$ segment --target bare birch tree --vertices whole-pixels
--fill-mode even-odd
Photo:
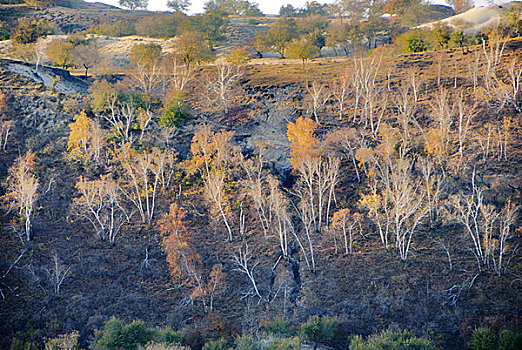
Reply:
[[[344,250],[345,254],[352,254],[353,250],[353,241],[354,243],[353,235],[357,227],[360,227],[360,223],[361,217],[357,213],[351,214],[350,210],[346,208],[341,209],[334,213],[332,220],[333,225],[337,229],[341,228],[342,232]]]
[[[121,200],[122,196],[121,190],[116,182],[108,175],[103,175],[97,180],[86,180],[82,175],[76,185],[80,196],[73,199],[74,204],[73,208],[76,215],[90,222],[100,240],[109,242],[111,245],[115,245],[115,240],[124,224],[129,221],[132,214],[128,213]]]
[[[216,61],[213,71],[207,78],[204,89],[205,89],[204,95],[209,106],[217,107],[225,113],[228,113],[231,106],[238,95],[239,83],[244,74],[240,66],[234,64],[223,59]]]
[[[205,197],[209,203],[212,217],[216,218],[216,215],[220,219],[227,228],[228,240],[232,242],[233,235],[231,226],[228,219],[230,208],[228,201],[225,196],[225,174],[223,171],[215,170],[216,171],[211,171],[205,181],[205,185],[204,189]]]
[[[320,110],[327,102],[331,96],[329,89],[326,85],[317,81],[312,81],[306,85],[306,90],[308,94],[308,100],[310,101],[312,112],[316,123],[320,123],[319,120],[318,114]]]
[[[60,295],[61,286],[64,282],[66,278],[70,277],[70,273],[71,267],[64,265],[58,255],[55,253],[52,258],[52,264],[50,269],[45,269],[50,279],[51,284],[53,289],[53,291],[56,295]]]
[[[508,242],[513,236],[513,227],[518,216],[519,207],[515,206],[511,201],[508,201],[500,213],[498,228],[498,237],[494,243],[494,255],[492,256],[493,268],[499,277],[500,276],[505,273],[510,261],[515,256],[518,246],[510,247],[509,242]],[[511,256],[506,256],[511,251]]]
[[[256,279],[255,270],[260,262],[253,257],[250,252],[247,244],[245,244],[245,249],[239,248],[237,254],[232,256],[232,262],[235,266],[234,271],[241,272],[239,273],[245,274],[248,279],[252,289],[246,295],[253,295],[258,297],[260,301],[264,301],[267,299],[261,293]]]
[[[14,120],[4,120],[0,121],[0,148],[5,151],[7,146],[8,140],[14,124]]]
[[[38,193],[39,181],[34,173],[36,165],[36,159],[35,155],[32,151],[28,151],[25,156],[18,157],[8,171],[8,175],[6,183],[7,193],[1,198],[7,202],[8,210],[16,209],[24,222],[24,226],[25,238],[28,243],[32,237],[32,221],[34,206],[38,197]]]
[[[345,74],[340,77],[332,82],[332,95],[336,101],[338,114],[339,118],[339,121],[341,121],[345,112],[345,108],[347,103],[347,101],[350,95],[350,83],[348,78]]]
[[[154,148],[150,151],[137,152],[128,145],[125,145],[117,151],[117,157],[125,171],[125,177],[128,183],[126,195],[135,206],[144,222],[151,224],[155,212],[156,200],[162,189],[168,188],[170,177],[174,169],[174,164],[176,156],[173,150],[162,150],[158,148]]]

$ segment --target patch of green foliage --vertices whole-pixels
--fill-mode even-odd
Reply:
[[[478,328],[474,330],[470,344],[470,348],[474,350],[514,350],[522,348],[522,333],[520,332],[515,333],[509,330],[503,330],[497,337],[491,329],[487,328]]]
[[[286,338],[280,338],[276,337],[274,338],[270,338],[265,346],[263,346],[263,349],[270,350],[301,350],[301,342],[299,338],[298,337]]]
[[[290,337],[295,335],[296,331],[294,327],[287,320],[280,318],[275,319],[262,324],[261,328],[265,334],[270,335],[281,337]]]
[[[228,346],[226,341],[222,339],[219,340],[211,341],[210,341],[204,344],[206,345],[203,346],[203,350],[228,350],[229,347]]]
[[[396,42],[398,50],[401,52],[412,52],[416,53],[425,51],[429,48],[429,44],[423,31],[418,29],[414,29],[416,30],[411,30],[402,34],[398,37]]]
[[[311,316],[307,322],[301,325],[299,333],[304,340],[316,344],[321,344],[337,348],[344,343],[345,334],[337,317],[327,317]]]
[[[161,127],[165,128],[174,127],[178,127],[186,120],[190,119],[191,115],[186,109],[186,106],[182,99],[174,98],[165,105],[162,113],[159,117],[158,123]]]
[[[416,337],[407,331],[400,332],[385,331],[370,337],[365,341],[361,336],[356,336],[352,341],[349,347],[350,350],[373,350],[390,349],[413,350],[435,350],[435,347],[431,345],[427,339]]]
[[[104,326],[103,332],[99,335],[95,341],[95,348],[102,350],[114,350],[118,349],[127,350],[137,350],[152,341],[168,345],[177,344],[181,343],[182,339],[180,333],[171,331],[170,329],[154,329],[148,328],[144,322],[137,320],[127,325],[113,316]]]
[[[261,347],[259,343],[254,340],[252,336],[248,335],[237,336],[234,342],[235,348],[237,350],[261,350]]]
[[[10,28],[9,24],[3,21],[0,21],[0,40],[7,40],[9,39],[11,34],[10,32]]]
[[[42,19],[38,21],[32,21],[27,18],[19,18],[17,26],[11,37],[11,38],[15,43],[24,44],[33,43],[37,41],[39,37],[44,37],[47,35],[53,34],[56,32],[56,28],[51,23],[47,21]]]
[[[127,36],[136,34],[136,29],[134,23],[127,21],[119,20],[112,23],[103,23],[99,25],[93,27],[90,31],[96,34],[117,37]]]

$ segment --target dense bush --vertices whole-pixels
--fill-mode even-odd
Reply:
[[[146,17],[140,20],[135,24],[136,34],[143,36],[158,38],[171,38],[179,34],[178,29],[179,25],[187,16],[179,12],[174,12],[176,13],[166,15],[158,16],[154,16]]]
[[[184,102],[180,99],[174,98],[165,105],[159,118],[158,122],[161,127],[165,128],[172,127],[176,127],[181,126],[182,122],[190,118],[190,113],[186,110],[186,106]]]
[[[296,332],[295,328],[291,326],[291,325],[288,321],[281,318],[277,318],[273,320],[268,322],[261,324],[261,329],[268,335],[283,337],[289,337],[294,336]]]
[[[470,342],[470,347],[474,350],[514,350],[522,348],[522,333],[515,333],[508,330],[504,330],[499,334],[498,339],[490,328],[479,328],[474,330],[472,338]]]
[[[0,40],[6,40],[10,38],[10,25],[3,21],[0,21]]]
[[[301,350],[301,340],[297,337],[280,337],[269,335],[265,338],[263,338],[258,341],[255,341],[252,336],[243,336],[237,337],[234,343],[236,350]]]
[[[299,337],[286,338],[282,338],[277,337],[268,339],[265,343],[262,343],[262,349],[267,350],[301,350],[301,343]]]
[[[397,49],[401,52],[421,52],[425,51],[429,48],[429,44],[423,31],[418,29],[415,29],[404,33],[399,36],[396,41]]]
[[[38,21],[32,21],[27,18],[19,18],[17,26],[11,37],[14,42],[22,44],[26,44],[36,42],[39,38],[56,32],[56,29],[53,24],[43,19]]]
[[[120,20],[113,23],[103,23],[99,25],[92,28],[91,31],[96,34],[117,37],[132,35],[136,34],[136,30],[134,25],[135,24],[129,21],[122,21]]]
[[[350,350],[377,350],[386,349],[417,350],[434,350],[435,348],[431,345],[429,341],[423,338],[419,338],[406,331],[402,332],[396,332],[386,331],[369,337],[365,342],[361,336],[356,336],[352,341],[349,347]]]
[[[345,334],[339,321],[336,317],[326,317],[312,316],[306,323],[302,325],[299,332],[304,340],[316,344],[322,344],[337,348],[341,348],[344,344],[346,339]]]
[[[102,334],[96,339],[95,346],[96,349],[105,350],[119,349],[128,350],[136,350],[152,341],[155,343],[159,343],[167,345],[173,345],[182,343],[182,338],[179,332],[174,332],[169,329],[149,329],[143,321],[135,321],[125,326],[122,321],[112,317],[105,325]]]
[[[485,328],[479,328],[474,330],[471,342],[470,343],[472,349],[477,350],[495,350],[497,347],[497,342],[496,338],[491,329]]]
[[[235,348],[237,350],[261,350],[261,347],[259,343],[254,340],[252,336],[248,335],[237,336],[234,342]]]
[[[164,328],[166,329],[159,330],[155,330],[154,333],[154,341],[157,342],[167,344],[167,345],[180,344],[183,342],[183,338],[180,332],[173,331],[168,328]]]
[[[147,328],[144,322],[140,321],[133,321],[130,325],[125,325],[119,320],[113,317],[105,324],[103,332],[101,336],[96,343],[96,348],[104,350],[114,350],[118,349],[131,350],[137,350],[140,345],[143,346],[153,339],[153,331]]]
[[[203,350],[228,350],[228,346],[226,341],[221,339],[222,340],[211,341],[207,342],[203,347]]]

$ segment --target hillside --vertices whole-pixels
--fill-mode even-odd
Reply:
[[[342,238],[327,230],[314,234],[316,269],[311,271],[299,240],[307,241],[298,211],[300,173],[292,168],[287,128],[300,117],[313,117],[308,81],[333,87],[335,79],[355,69],[352,60],[317,59],[304,67],[297,62],[246,65],[233,106],[227,112],[206,106],[200,95],[215,66],[198,67],[187,98],[192,116],[181,123],[165,141],[157,110],[148,132],[138,143],[139,127],[131,129],[138,152],[157,147],[178,152],[170,186],[161,192],[152,224],[141,223],[136,210],[132,221],[124,225],[113,246],[99,240],[86,220],[74,215],[73,199],[79,196],[76,184],[80,175],[93,179],[107,172],[115,179],[124,178],[124,171],[109,154],[110,144],[104,146],[107,152],[99,161],[84,163],[67,159],[67,144],[73,116],[83,109],[89,109],[85,90],[92,81],[81,81],[58,69],[40,68],[4,59],[0,65],[0,84],[7,107],[3,120],[14,122],[5,150],[0,153],[0,179],[6,179],[8,170],[16,158],[31,149],[36,152],[39,196],[33,222],[33,237],[28,244],[16,235],[22,219],[13,212],[2,211],[1,258],[0,347],[8,347],[12,338],[40,342],[44,338],[79,330],[81,347],[93,346],[94,335],[112,315],[128,322],[139,318],[151,326],[170,326],[181,331],[196,350],[208,338],[230,338],[239,333],[256,332],[264,321],[283,316],[298,326],[312,315],[340,317],[345,335],[368,335],[383,329],[408,329],[444,349],[463,349],[475,327],[520,330],[522,311],[521,256],[514,251],[507,271],[500,276],[486,266],[478,273],[471,242],[462,225],[444,215],[451,193],[469,193],[472,173],[476,172],[476,182],[483,186],[488,202],[500,209],[508,199],[522,206],[521,188],[522,158],[521,114],[510,103],[502,106],[478,87],[473,95],[473,82],[469,75],[471,57],[481,57],[480,46],[466,50],[451,50],[387,57],[382,60],[376,83],[380,90],[390,95],[383,122],[402,131],[396,111],[395,93],[416,73],[419,94],[409,132],[422,139],[413,129],[430,130],[435,124],[432,115],[441,86],[454,94],[454,85],[474,102],[473,136],[511,118],[510,141],[505,156],[492,143],[490,157],[484,155],[475,136],[466,144],[467,162],[454,171],[448,159],[441,171],[435,164],[437,176],[447,171],[441,199],[445,204],[415,232],[409,258],[401,260],[393,242],[387,250],[381,242],[371,214],[357,204],[372,179],[364,176],[364,167],[355,168],[350,157],[344,152],[335,193],[335,209],[346,208],[363,213],[361,230],[354,230],[353,254],[343,254]],[[204,176],[191,173],[183,161],[191,159],[190,141],[202,125],[210,125],[215,132],[232,131],[231,145],[252,162],[259,151],[263,156],[262,176],[274,175],[282,194],[289,200],[288,210],[295,235],[289,235],[288,253],[281,256],[278,239],[263,234],[253,200],[241,191],[243,178],[241,163],[227,167],[227,211],[233,230],[233,240],[227,241],[226,227],[209,208],[204,196]],[[158,221],[174,201],[187,212],[183,221],[190,235],[189,244],[200,257],[203,272],[221,264],[224,282],[214,301],[215,309],[207,315],[199,298],[189,298],[193,286],[187,278],[171,277]],[[332,95],[319,110],[320,124],[315,133],[324,150],[336,149],[338,141],[326,141],[335,130],[365,130],[363,120],[352,123],[353,97],[351,92],[345,117],[339,121]],[[248,279],[233,261],[245,244],[256,264],[255,274],[259,290],[256,297]],[[510,64],[522,57],[522,41],[508,42],[497,70],[505,80]],[[70,270],[58,293],[52,280],[53,255]],[[412,145],[413,172],[421,174],[421,162],[429,157],[414,148],[428,146]],[[108,134],[108,121],[90,111],[88,117],[97,119]],[[384,134],[368,139],[369,148],[379,145]],[[519,231],[508,243],[511,248],[522,242]],[[481,73],[487,65],[483,59],[478,60]],[[511,232],[522,224],[518,215]],[[50,85],[48,80],[60,75],[58,82]],[[362,115],[362,106],[353,113]]]
[[[86,30],[90,28],[94,25],[98,25],[104,23],[112,23],[119,20],[123,20],[134,21],[139,18],[153,16],[161,15],[161,13],[145,11],[135,11],[125,10],[101,3],[91,3],[79,0],[65,0],[63,1],[57,1],[56,6],[40,9],[26,5],[0,5],[0,21],[4,21],[14,28],[19,18],[27,18],[38,21],[43,19],[55,24],[61,32],[68,34]]]
[[[419,26],[420,28],[427,27],[431,28],[439,24],[444,24],[452,27],[456,27],[464,24],[466,32],[479,32],[489,27],[497,26],[501,20],[502,12],[504,8],[500,6],[494,5],[495,6],[473,8],[463,13],[458,14],[454,16],[448,17],[441,20]]]

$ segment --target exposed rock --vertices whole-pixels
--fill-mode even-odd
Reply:
[[[0,59],[0,67],[13,73],[21,75],[34,81],[42,84],[47,88],[55,90],[69,95],[86,94],[88,91],[89,83],[83,80],[73,76],[71,76],[69,72],[65,70],[43,66],[36,67],[35,65],[19,61],[4,59]]]

